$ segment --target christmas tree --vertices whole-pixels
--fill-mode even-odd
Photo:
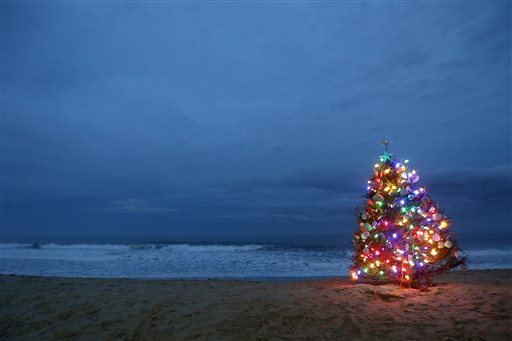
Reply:
[[[384,155],[380,156],[379,162],[375,164],[373,175],[368,182],[366,198],[366,209],[358,213],[359,229],[354,235],[355,254],[351,274],[353,281],[358,279],[392,281],[407,287],[418,287],[429,284],[432,276],[449,270],[465,263],[465,257],[459,257],[458,248],[449,231],[450,221],[426,192],[426,188],[418,185],[419,175],[408,167],[408,160],[397,160],[388,151],[389,140],[385,139],[383,143],[385,147]]]

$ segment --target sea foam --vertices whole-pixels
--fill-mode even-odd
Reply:
[[[68,244],[48,243],[44,244],[10,243],[0,244],[1,267],[0,273],[5,274],[118,278],[122,277],[139,278],[232,278],[329,277],[346,276],[350,267],[353,250],[349,248],[342,248],[264,243],[231,244],[227,243],[156,243],[116,244]],[[478,248],[466,250],[470,269],[512,268],[512,253],[510,248]]]

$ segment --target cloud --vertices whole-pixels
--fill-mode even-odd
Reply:
[[[117,212],[130,213],[137,213],[144,214],[155,213],[172,212],[176,212],[177,210],[173,208],[153,205],[146,200],[133,198],[126,199],[116,200],[110,203],[109,209]]]
[[[309,169],[307,170],[300,170],[293,172],[286,176],[276,179],[256,179],[245,182],[245,185],[254,188],[276,188],[302,190],[319,190],[340,193],[353,193],[358,191],[362,186],[358,184],[356,179],[361,178],[358,175],[341,170],[333,170],[328,172]]]
[[[504,2],[494,8],[494,13],[491,15],[475,21],[477,23],[467,28],[467,39],[465,42],[465,48],[473,53],[476,53],[491,59],[491,61],[500,54],[505,54],[510,56],[510,46],[511,32],[510,28],[511,22],[511,6],[510,2]]]
[[[512,200],[512,168],[510,164],[501,166],[484,168],[458,168],[429,171],[428,180],[432,188],[441,195],[451,197],[463,197],[478,202],[484,203],[489,201],[493,202],[507,200]]]
[[[54,228],[58,219],[61,232],[73,234],[71,226],[108,231],[113,222],[145,231],[146,225],[158,226],[164,231],[194,227],[223,232],[224,222],[270,230],[290,224],[284,231],[295,231],[295,224],[314,229],[323,224],[336,226],[351,219],[352,207],[359,205],[382,136],[389,136],[397,142],[392,146],[408,157],[453,168],[425,173],[425,184],[442,200],[473,207],[511,199],[503,171],[481,170],[482,165],[499,165],[510,161],[510,4],[421,6],[403,3],[390,6],[379,4],[301,4],[197,6],[193,4],[163,4],[157,6],[102,4],[87,6],[53,6],[43,3],[27,6],[9,2],[4,17],[4,88],[3,163],[6,201],[12,203],[6,211],[6,230]],[[169,225],[171,219],[181,223]]]

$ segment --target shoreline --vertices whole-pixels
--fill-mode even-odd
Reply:
[[[436,277],[434,286],[425,291],[401,288],[390,284],[371,285],[352,281],[348,278],[275,281],[209,279],[201,280],[179,279],[159,279],[153,280],[22,276],[12,275],[0,275],[0,339],[18,340],[41,339],[125,339],[129,340],[176,339],[207,339],[250,340],[276,338],[283,339],[336,339],[341,340],[390,338],[412,340],[434,338],[444,340],[467,339],[512,339],[512,269],[499,270],[472,270],[452,272]]]
[[[0,278],[5,277],[37,278],[58,279],[109,280],[123,280],[146,281],[229,281],[252,282],[263,282],[280,283],[301,282],[324,281],[334,281],[336,280],[356,284],[378,284],[378,282],[370,281],[365,282],[363,278],[356,281],[352,281],[349,276],[275,276],[238,277],[103,277],[69,276],[39,275],[9,274],[0,273]],[[492,268],[490,269],[473,269],[467,270],[457,269],[453,269],[446,273],[435,276],[435,279],[444,278],[446,275],[449,280],[451,277],[463,278],[467,273],[472,274],[476,273],[484,275],[490,272],[510,272],[512,277],[512,268]],[[478,280],[480,276],[474,279]]]

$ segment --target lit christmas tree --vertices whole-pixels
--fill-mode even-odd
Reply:
[[[368,182],[366,208],[364,212],[360,212],[358,218],[360,228],[354,235],[355,254],[351,274],[353,281],[361,278],[372,280],[392,281],[408,287],[418,287],[429,284],[432,276],[449,270],[465,263],[465,257],[459,257],[457,245],[449,233],[449,220],[427,194],[425,188],[418,185],[419,177],[414,170],[408,168],[408,160],[397,160],[388,151],[389,140],[385,139],[383,143],[385,147],[384,155],[380,156],[379,161],[374,167],[374,174]]]

